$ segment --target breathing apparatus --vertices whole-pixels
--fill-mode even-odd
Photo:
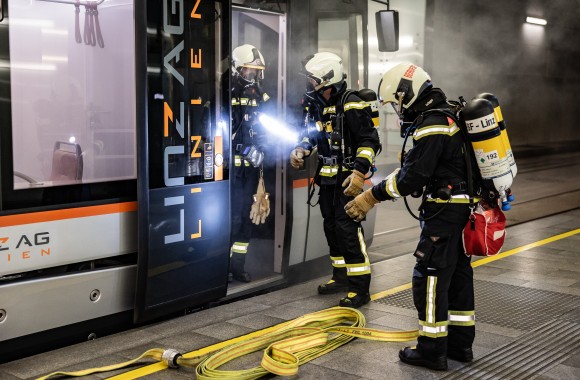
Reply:
[[[238,82],[243,88],[253,87],[259,90],[261,82],[264,78],[265,62],[261,52],[255,47],[249,44],[245,44],[235,48],[232,52],[232,71]]]
[[[441,94],[445,100],[444,94],[439,89],[433,89],[431,79],[428,73],[421,68],[411,63],[399,63],[384,74],[379,84],[378,95],[380,104],[390,103],[399,119],[400,131],[400,136],[404,139],[401,151],[401,167],[403,167],[405,155],[405,149],[408,138],[412,135],[420,121],[419,120]],[[447,201],[441,209],[427,219],[417,216],[412,212],[405,196],[404,202],[407,209],[413,218],[421,221],[425,221],[436,217],[443,211],[451,199],[453,187],[449,184],[436,187],[433,192],[439,199]],[[426,197],[422,188],[410,194],[414,198]],[[434,96],[425,96],[427,91]]]
[[[265,62],[261,52],[255,47],[249,44],[245,44],[235,48],[232,52],[232,71],[233,75],[236,80],[236,84],[241,91],[248,98],[244,99],[246,108],[257,106],[257,99],[268,100],[268,95],[261,90],[261,82],[264,78]],[[251,143],[237,148],[243,158],[254,167],[260,167],[264,159],[264,153],[257,148],[253,143]],[[236,134],[243,121],[253,121],[255,116],[257,122],[257,112],[245,112],[239,126],[235,128],[233,134]],[[250,126],[250,138],[253,139],[255,132]]]

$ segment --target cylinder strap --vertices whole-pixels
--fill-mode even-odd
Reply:
[[[196,367],[196,375],[198,380],[229,379],[247,380],[256,379],[271,374],[282,376],[292,376],[298,373],[299,366],[323,355],[357,338],[389,342],[403,342],[415,340],[418,336],[418,330],[402,331],[387,331],[365,328],[366,321],[362,312],[352,308],[335,307],[308,314],[281,324],[266,334],[229,345],[216,352],[200,356],[191,357],[187,355],[175,357],[176,366]],[[145,357],[151,357],[161,362],[165,349],[151,349],[136,359],[115,365],[74,372],[56,372],[38,379],[43,380],[56,375],[67,376],[83,376],[94,373],[115,370],[128,366]],[[260,366],[241,370],[222,370],[218,368],[235,359],[260,350],[264,351]],[[171,363],[165,363],[172,367]]]

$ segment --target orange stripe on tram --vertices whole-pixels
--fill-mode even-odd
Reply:
[[[118,203],[94,206],[83,207],[39,212],[23,214],[3,216],[0,216],[0,227],[4,227],[27,224],[69,219],[109,214],[137,211],[137,202],[124,202],[122,203]]]

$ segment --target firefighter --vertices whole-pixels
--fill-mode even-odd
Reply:
[[[362,192],[365,176],[374,161],[375,154],[380,148],[378,132],[373,126],[370,105],[361,100],[354,91],[347,91],[341,58],[334,54],[326,52],[320,52],[304,58],[302,74],[307,77],[307,89],[305,95],[305,116],[306,126],[301,143],[291,152],[290,163],[295,168],[301,168],[305,158],[317,147],[318,167],[315,183],[320,187],[318,201],[323,219],[323,226],[333,268],[332,279],[318,287],[318,294],[348,293],[339,302],[340,306],[357,308],[369,302],[370,298],[369,291],[371,276],[370,262],[366,250],[363,230],[360,221],[354,221],[346,215],[344,208],[348,201]]]
[[[419,337],[416,347],[406,347],[399,352],[399,358],[404,363],[439,370],[447,370],[447,358],[467,362],[473,360],[472,345],[475,336],[473,273],[469,257],[465,254],[462,243],[462,231],[468,220],[470,213],[466,192],[467,167],[463,149],[465,141],[459,128],[451,118],[432,110],[437,109],[451,109],[441,88],[433,88],[430,77],[422,68],[410,63],[400,63],[385,73],[379,86],[379,100],[381,104],[391,104],[401,119],[402,133],[412,132],[413,146],[404,156],[400,167],[379,184],[366,191],[346,206],[347,214],[359,221],[379,201],[392,200],[417,192],[424,192],[422,205],[420,209],[421,230],[419,242],[415,251],[416,262],[412,277],[413,300],[418,313],[419,325]]]
[[[235,279],[242,282],[252,282],[251,276],[245,269],[246,256],[250,246],[250,239],[254,226],[264,222],[267,215],[261,205],[262,200],[255,197],[263,168],[264,153],[266,134],[258,119],[258,115],[262,105],[270,98],[261,88],[261,83],[264,78],[265,62],[261,52],[255,47],[246,43],[234,49],[232,53],[232,86],[231,90],[232,100],[232,146],[234,158],[234,165],[232,179],[232,241],[229,280]]]

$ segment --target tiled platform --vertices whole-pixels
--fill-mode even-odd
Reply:
[[[481,302],[481,320],[476,319],[475,362],[468,365],[450,360],[448,372],[438,372],[399,363],[397,352],[403,343],[386,343],[357,339],[338,349],[301,366],[296,379],[433,379],[448,378],[459,379],[508,378],[567,379],[580,378],[580,219],[580,209],[508,227],[508,237],[502,255],[489,262],[474,261],[477,294]],[[255,332],[308,313],[335,306],[340,298],[336,295],[318,296],[315,288],[323,278],[281,290],[206,310],[175,319],[0,365],[0,380],[32,379],[59,370],[72,371],[122,362],[138,356],[150,348],[174,348],[183,353],[210,347],[224,341]],[[417,328],[417,319],[407,291],[414,259],[409,253],[373,264],[372,301],[361,309],[366,318],[368,327],[390,330],[404,330]],[[180,379],[195,379],[193,368],[171,370],[144,360],[136,367],[83,377],[89,379],[115,378]],[[255,354],[228,364],[226,368],[248,368],[259,364],[260,357]]]

